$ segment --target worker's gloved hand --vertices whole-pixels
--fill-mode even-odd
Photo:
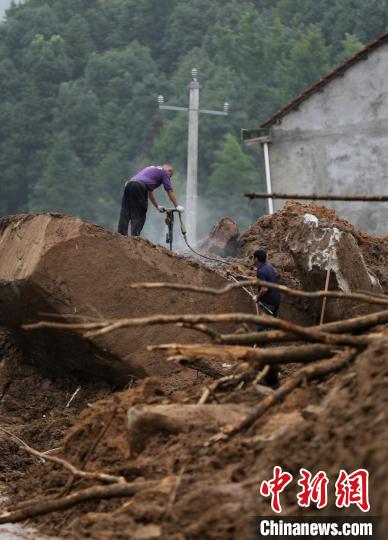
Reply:
[[[158,208],[157,208],[160,213],[164,213],[166,210],[167,209],[163,206],[158,206]]]
[[[252,298],[253,301],[257,303],[258,301],[258,295],[254,295]]]
[[[182,212],[184,211],[184,207],[179,205],[176,207],[176,209],[178,212]]]

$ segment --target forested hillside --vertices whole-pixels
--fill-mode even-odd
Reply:
[[[259,204],[251,205],[240,196],[242,192],[256,188],[263,182],[258,152],[248,152],[239,145],[240,127],[253,127],[303,88],[385,29],[388,21],[388,0],[179,0],[28,0],[22,5],[13,4],[0,28],[0,78],[1,90],[0,113],[0,214],[45,210],[69,213],[115,228],[124,179],[146,164],[170,161],[176,169],[175,181],[178,193],[185,189],[187,118],[185,113],[159,112],[156,97],[162,93],[169,104],[187,106],[191,67],[198,67],[201,86],[200,104],[205,108],[221,109],[225,100],[230,103],[231,111],[228,117],[202,115],[200,119],[199,180],[201,211],[204,218],[211,211],[211,222],[225,214],[238,217],[244,227],[257,215]]]

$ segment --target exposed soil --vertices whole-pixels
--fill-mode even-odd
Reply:
[[[352,224],[340,218],[334,210],[314,203],[304,204],[293,201],[286,203],[281,210],[277,211],[274,215],[266,215],[262,217],[245,232],[241,236],[239,240],[239,257],[250,257],[256,249],[266,249],[272,262],[285,276],[289,274],[298,280],[298,273],[288,248],[287,243],[288,234],[304,214],[311,214],[317,217],[322,225],[326,227],[336,227],[342,231],[350,232],[357,241],[369,270],[377,276],[384,290],[388,293],[388,271],[387,267],[388,253],[388,236],[380,237],[373,237],[363,232],[357,231]]]
[[[371,515],[382,515],[383,534],[388,531],[387,507],[388,385],[388,342],[369,347],[346,369],[319,382],[306,384],[292,393],[280,404],[273,407],[247,431],[242,432],[230,440],[204,446],[215,431],[208,424],[182,433],[159,433],[149,438],[144,449],[135,456],[128,451],[127,410],[134,405],[176,404],[180,407],[197,403],[210,379],[192,370],[162,371],[142,380],[131,380],[126,386],[106,382],[75,370],[47,372],[37,358],[21,350],[18,336],[3,329],[0,333],[0,425],[43,452],[58,447],[57,454],[79,467],[108,422],[112,420],[110,427],[91,454],[85,469],[124,476],[127,481],[155,480],[160,482],[157,487],[142,492],[130,498],[83,503],[71,509],[30,520],[28,524],[49,535],[74,539],[105,539],[240,540],[251,537],[249,515],[270,515],[269,501],[258,494],[260,482],[271,477],[274,465],[279,465],[294,475],[295,483],[282,495],[283,515],[314,514],[313,508],[303,510],[296,505],[296,478],[302,466],[314,473],[323,469],[330,478],[329,503],[321,515],[361,515],[355,505],[339,511],[334,505],[334,483],[341,467],[349,472],[362,467],[370,472]],[[285,234],[299,214],[309,213],[354,234],[368,266],[388,291],[388,238],[376,239],[353,230],[352,226],[335,215],[334,211],[312,204],[290,203],[274,216],[265,216],[240,237],[240,259],[231,260],[216,273],[223,275],[227,269],[252,276],[249,256],[257,248],[267,249],[271,260],[280,271],[282,283],[300,287],[300,278],[284,241]],[[63,469],[30,457],[7,435],[0,432],[0,476],[3,481],[2,491],[11,499],[13,508],[22,501],[44,495],[60,495],[69,476]],[[253,408],[263,396],[255,384],[244,384],[210,395],[208,403],[241,403]],[[281,317],[307,325],[312,323],[306,301],[286,297],[283,303]],[[127,242],[140,260],[143,253],[161,253],[161,259],[165,260],[165,250],[154,248],[143,240],[119,239],[123,246]],[[180,271],[183,280],[185,263],[191,276],[193,266],[182,258],[168,256],[172,269],[166,264],[166,274]],[[169,297],[168,312],[175,313],[181,307],[174,304],[175,294],[170,291],[156,301],[154,314]],[[196,296],[190,304],[198,312],[207,312],[209,306],[203,296]],[[280,381],[284,381],[298,366],[281,367]],[[210,285],[217,286],[224,281],[218,276],[208,278]],[[187,336],[174,329],[175,340],[187,341]],[[160,342],[167,341],[164,327],[160,327]],[[72,489],[80,489],[89,485],[86,481],[80,481]],[[214,274],[197,264],[198,272]],[[110,292],[120,305],[112,283]],[[70,399],[79,386],[80,390],[69,405]],[[140,268],[138,281],[145,277]]]

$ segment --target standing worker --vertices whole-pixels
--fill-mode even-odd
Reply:
[[[152,192],[162,184],[169,198],[178,211],[181,212],[185,209],[179,206],[172,186],[171,179],[173,175],[173,167],[166,163],[161,166],[149,166],[139,171],[136,175],[126,182],[122,199],[121,209],[118,227],[118,232],[123,235],[128,235],[128,226],[131,221],[131,236],[139,236],[144,226],[148,207],[148,198],[157,210],[161,212],[165,212],[165,207],[159,206]]]
[[[273,283],[278,283],[278,276],[273,266],[266,262],[267,258],[267,253],[263,250],[256,250],[253,255],[253,260],[254,264],[257,268],[257,272],[256,275],[258,279]],[[267,309],[275,317],[277,317],[280,305],[280,294],[278,290],[266,287],[260,287],[257,295],[255,295],[254,300],[258,303],[260,302],[266,308],[265,313],[267,313]]]

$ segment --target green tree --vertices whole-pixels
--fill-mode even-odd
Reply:
[[[350,57],[356,53],[365,46],[363,44],[354,34],[345,33],[345,37],[342,41],[342,49],[341,53],[337,56],[337,61],[340,62]]]
[[[64,132],[56,135],[48,155],[44,174],[34,187],[30,198],[29,211],[40,211],[59,212],[92,219],[94,215],[92,192],[92,185],[90,174],[73,150],[69,136]]]
[[[66,26],[64,31],[65,49],[67,56],[71,59],[72,65],[72,78],[75,79],[82,75],[91,53],[94,52],[94,44],[90,35],[89,26],[87,22],[83,16],[76,14],[70,20]]]
[[[262,183],[258,167],[251,156],[243,152],[242,147],[234,136],[227,134],[221,147],[215,154],[215,159],[209,179],[207,204],[211,211],[213,222],[226,215],[236,219],[239,223],[240,227],[245,228],[255,220],[263,213],[262,205],[252,204],[242,195],[247,192],[257,190]]]
[[[316,81],[327,72],[329,71],[331,65],[330,60],[330,48],[326,43],[319,28],[313,25],[308,28],[306,32],[302,32],[298,41],[292,48],[288,57],[278,64],[278,87],[276,91],[280,102],[285,102],[297,95],[300,91]]]

